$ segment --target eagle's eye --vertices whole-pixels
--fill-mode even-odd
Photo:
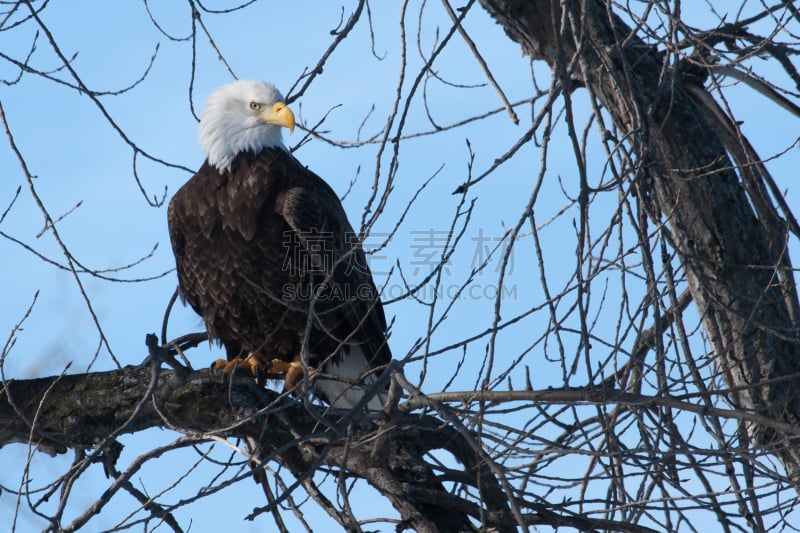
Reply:
[[[263,106],[263,104],[253,101],[254,102],[250,102],[249,106],[251,110],[256,111],[260,111]]]

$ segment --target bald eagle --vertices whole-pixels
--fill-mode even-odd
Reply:
[[[281,128],[294,129],[295,118],[274,85],[258,81],[236,81],[215,91],[208,100],[199,125],[200,143],[207,158],[201,168],[173,197],[168,208],[169,233],[176,261],[180,295],[204,320],[210,338],[221,342],[228,357],[211,365],[226,372],[244,367],[257,376],[283,376],[288,390],[308,376],[316,394],[334,407],[353,408],[375,381],[380,369],[391,361],[385,314],[363,252],[336,193],[325,181],[301,164],[283,145]],[[382,409],[382,394],[374,394],[365,407],[374,410]]]

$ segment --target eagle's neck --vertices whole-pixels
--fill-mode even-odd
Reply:
[[[293,159],[292,155],[283,146],[279,147],[267,147],[257,151],[244,151],[236,154],[230,161],[225,169],[221,170],[211,160],[207,159],[206,164],[214,174],[218,175],[223,183],[231,181],[236,182],[257,179],[265,185],[269,182],[282,182],[283,172],[273,172],[274,168],[286,164],[287,158]]]
[[[218,118],[212,117],[204,117],[200,124],[199,133],[201,146],[206,155],[207,162],[222,174],[230,170],[234,160],[239,156],[247,152],[257,154],[266,148],[286,150],[283,144],[281,132],[279,127],[256,122],[242,126],[241,122],[231,120],[227,115],[222,115]]]

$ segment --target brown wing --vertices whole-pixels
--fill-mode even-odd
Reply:
[[[296,255],[293,266],[302,270],[302,282],[313,288],[313,307],[318,329],[315,341],[332,348],[329,342],[332,338],[338,345],[342,343],[360,345],[368,356],[371,367],[386,364],[392,359],[386,340],[387,325],[379,294],[366,261],[366,256],[336,194],[323,180],[292,159],[298,168],[286,171],[303,173],[303,180],[296,180],[293,186],[281,192],[276,201],[276,210],[286,222],[291,232],[291,245]]]

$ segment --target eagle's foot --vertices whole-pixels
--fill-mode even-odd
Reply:
[[[285,375],[284,380],[285,391],[290,391],[296,386],[305,373],[306,367],[298,355],[293,361],[289,362],[276,358],[271,361],[270,372],[280,373]],[[307,367],[309,380],[313,379],[315,370],[311,367]]]
[[[260,385],[264,385],[264,379],[265,371],[267,366],[263,359],[258,355],[254,353],[250,353],[244,357],[238,357],[232,360],[218,359],[211,365],[212,370],[218,373],[228,376],[232,375],[236,371],[248,371],[256,378],[256,382]]]

